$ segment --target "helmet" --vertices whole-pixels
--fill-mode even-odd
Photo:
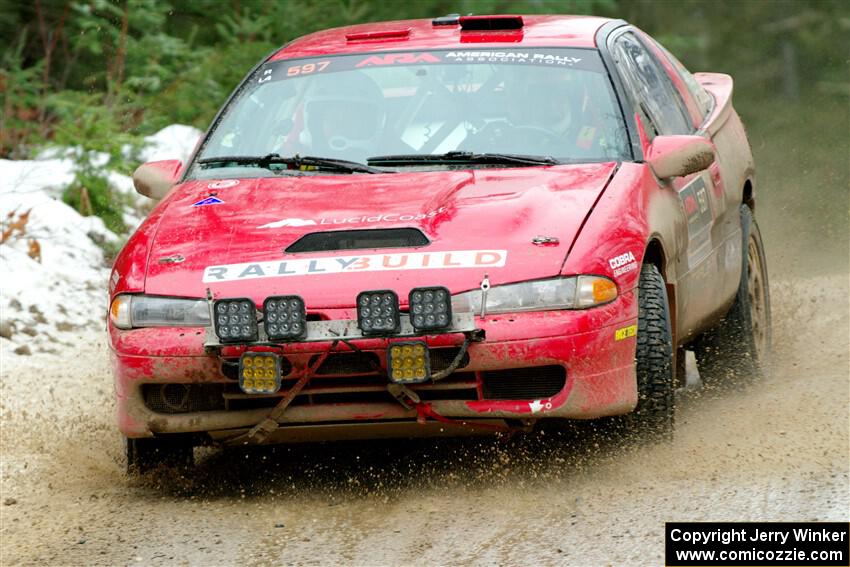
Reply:
[[[348,71],[316,77],[306,96],[305,107],[305,144],[317,155],[360,161],[375,151],[383,134],[386,118],[383,94],[375,82],[361,71]]]
[[[512,89],[513,101],[510,117],[512,123],[516,126],[527,126],[543,128],[560,135],[566,134],[577,118],[575,109],[581,107],[581,90],[572,79],[573,74],[546,67],[522,68],[522,73],[516,76],[516,83]]]

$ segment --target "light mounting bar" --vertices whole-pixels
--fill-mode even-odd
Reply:
[[[371,335],[364,335],[359,327],[357,320],[331,320],[327,321],[307,321],[305,334],[297,342],[322,342],[382,338]],[[436,332],[431,332],[427,334],[448,334],[457,333],[482,335],[483,331],[476,328],[475,319],[475,314],[467,312],[453,314],[451,324],[446,328]],[[402,313],[399,320],[400,324],[399,330],[392,338],[416,337],[423,335],[413,327],[408,314]],[[232,343],[224,343],[220,342],[211,327],[207,327],[204,345],[206,349],[215,349],[228,346]],[[255,343],[245,342],[252,344],[281,345],[270,340],[262,326],[259,327],[259,339]]]

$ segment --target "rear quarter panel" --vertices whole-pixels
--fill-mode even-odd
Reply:
[[[717,159],[721,166],[721,175],[726,192],[727,204],[737,213],[738,205],[743,202],[743,187],[748,180],[755,190],[755,168],[751,150],[745,128],[732,103],[733,87],[733,79],[728,75],[716,73],[696,73],[695,77],[699,82],[714,98],[715,106],[700,127],[699,132],[709,137],[715,144],[717,151]]]
[[[721,256],[726,259],[718,264],[717,286],[722,288],[721,299],[716,310],[695,323],[695,330],[701,331],[715,324],[726,312],[733,301],[740,281],[743,266],[740,248],[741,232],[740,205],[745,201],[744,189],[747,184],[753,189],[751,207],[755,202],[755,166],[745,128],[732,103],[733,80],[729,75],[714,73],[696,73],[695,77],[714,99],[714,106],[697,132],[712,140],[716,148],[716,166],[720,184],[724,201],[714,225],[712,240],[726,249]]]

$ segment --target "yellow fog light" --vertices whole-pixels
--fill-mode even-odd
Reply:
[[[404,343],[395,343],[387,350],[387,364],[389,377],[392,382],[399,383],[420,383],[429,380],[431,375],[430,362],[427,346],[423,341]]]
[[[280,359],[275,353],[259,352],[244,352],[240,358],[239,367],[239,385],[243,392],[250,394],[268,394],[277,392],[280,388],[281,383],[280,368]]]

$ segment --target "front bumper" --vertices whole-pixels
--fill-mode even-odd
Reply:
[[[637,311],[634,293],[628,292],[608,305],[586,310],[523,313],[476,318],[476,326],[486,332],[486,340],[469,346],[468,362],[444,381],[411,386],[440,416],[471,421],[535,420],[541,418],[566,418],[583,419],[626,413],[634,408],[637,398],[634,364],[635,336],[622,337],[615,331],[636,324]],[[279,397],[265,398],[241,394],[223,368],[221,357],[205,353],[203,329],[151,328],[123,331],[110,326],[119,429],[130,438],[173,433],[207,433],[214,438],[249,428],[265,418]],[[361,436],[411,436],[418,413],[387,396],[385,377],[369,369],[338,369],[316,376],[283,414],[280,431],[271,441],[295,441],[314,438],[351,438]],[[205,411],[162,412],[152,409],[143,389],[159,384],[212,385],[222,390],[225,406]],[[330,347],[330,343],[297,343],[285,345],[284,352],[294,374]],[[384,368],[387,340],[371,338],[354,341],[357,347]],[[464,341],[461,334],[425,336],[431,350],[452,352]],[[558,372],[565,376],[559,389],[537,396],[541,389],[534,389],[535,369],[550,376]],[[514,386],[499,389],[497,396],[488,385],[488,377],[512,376]],[[431,426],[418,429],[423,434],[444,434],[453,428]],[[348,309],[322,313],[329,319],[352,318]],[[233,347],[222,356],[238,356],[242,347]],[[509,399],[513,390],[522,395],[522,399]],[[336,346],[339,353],[351,352],[344,345]],[[312,425],[316,436],[309,435]]]

